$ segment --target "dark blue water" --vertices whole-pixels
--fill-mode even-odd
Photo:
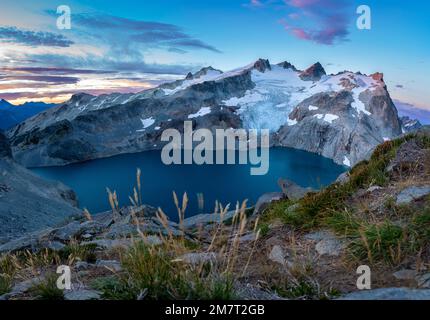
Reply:
[[[142,172],[142,197],[143,203],[162,208],[171,217],[175,219],[177,215],[173,202],[172,191],[176,191],[181,200],[183,192],[187,192],[190,200],[186,216],[204,212],[212,212],[216,200],[224,204],[230,203],[233,208],[237,201],[248,199],[250,205],[255,204],[258,197],[267,192],[280,191],[277,182],[280,177],[289,179],[305,187],[319,188],[333,182],[346,168],[335,164],[332,160],[310,153],[298,150],[286,148],[272,148],[270,152],[270,165],[268,174],[263,176],[250,176],[250,165],[175,165],[167,166],[161,162],[160,151],[150,151],[141,153],[120,155],[114,157],[60,167],[36,168],[31,170],[37,174],[48,179],[60,181],[72,188],[77,193],[81,208],[87,208],[91,213],[95,213],[110,210],[106,188],[117,191],[121,206],[130,204],[129,198],[133,193],[133,188],[136,184],[136,169],[140,168]],[[204,202],[204,207],[199,209],[197,197],[198,193],[203,194]]]

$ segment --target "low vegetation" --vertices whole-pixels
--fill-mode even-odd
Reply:
[[[403,176],[398,181],[394,181],[392,175],[386,168],[395,157],[400,146],[406,142],[413,140],[425,150],[430,149],[430,139],[427,135],[411,134],[396,140],[388,141],[379,146],[368,161],[364,161],[358,164],[351,170],[347,181],[333,184],[319,192],[309,194],[295,203],[288,200],[273,203],[264,215],[263,221],[270,221],[275,218],[298,230],[307,231],[322,228],[333,230],[337,234],[349,241],[349,251],[353,258],[372,263],[382,262],[392,264],[399,263],[409,256],[415,256],[430,246],[429,226],[430,198],[425,199],[417,205],[413,203],[408,205],[397,205],[393,198],[389,197],[386,201],[384,211],[376,213],[366,207],[366,199],[358,206],[354,201],[358,193],[373,186],[380,188],[394,188],[398,185],[413,181],[425,181],[429,178],[428,171],[421,176],[408,176],[407,169],[403,168]]]

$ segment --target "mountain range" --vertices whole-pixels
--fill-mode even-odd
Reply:
[[[44,111],[48,109],[57,106],[54,104],[48,104],[41,102],[27,102],[23,104],[18,106],[14,105],[3,99],[0,99],[0,130],[6,130],[37,114]]]
[[[402,124],[381,73],[369,75],[347,71],[328,75],[321,64],[317,63],[304,70],[299,70],[289,62],[273,64],[263,58],[248,65],[225,73],[209,66],[196,73],[189,73],[185,78],[134,94],[124,94],[116,93],[98,96],[86,94],[77,94],[60,106],[46,110],[10,129],[8,133],[14,158],[24,166],[44,166],[61,165],[121,154],[162,148],[160,141],[162,130],[169,128],[175,128],[182,132],[184,120],[193,120],[194,129],[203,128],[215,129],[222,128],[270,129],[272,145],[296,148],[320,154],[346,166],[351,166],[368,157],[377,145],[402,134]]]

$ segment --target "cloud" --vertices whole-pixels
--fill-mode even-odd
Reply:
[[[59,47],[68,47],[75,43],[62,35],[49,32],[33,31],[23,30],[16,27],[10,26],[0,26],[0,41],[12,43],[21,44],[29,46],[36,46]]]
[[[286,0],[286,5],[294,10],[289,16],[289,19],[283,21],[284,28],[297,38],[314,42],[319,44],[330,45],[340,42],[346,41],[349,34],[348,28],[351,23],[354,11],[352,9],[352,0]]]
[[[14,27],[0,27],[0,46],[1,40],[38,47],[25,50],[12,44],[5,49],[0,56],[0,89],[0,96],[17,101],[47,99],[53,99],[57,102],[66,100],[75,92],[84,92],[95,94],[114,92],[137,92],[167,81],[171,81],[181,78],[187,73],[202,66],[195,64],[175,64],[157,63],[156,54],[160,51],[182,54],[197,50],[204,50],[215,53],[222,53],[218,48],[188,33],[178,26],[172,24],[149,21],[134,20],[110,15],[74,13],[72,19],[72,29],[67,31],[67,37],[50,32],[25,31]],[[48,15],[53,18],[57,17],[57,13],[49,10]],[[153,62],[147,62],[146,55],[151,55]]]
[[[119,44],[124,45],[126,49],[134,51],[140,49],[139,44],[144,45],[145,49],[152,48],[164,48],[168,50],[172,48],[180,50],[185,49],[207,50],[217,53],[222,53],[217,48],[191,36],[183,31],[180,27],[172,24],[149,21],[136,20],[115,16],[103,14],[77,13],[73,15],[73,28],[83,35],[108,43],[111,47],[115,47]],[[51,11],[46,12],[53,16],[57,16],[55,12]]]
[[[97,69],[86,73],[95,73],[98,69],[100,74],[108,72],[103,70],[110,70],[109,73],[118,72],[132,72],[147,73],[162,74],[183,75],[190,71],[190,69],[195,69],[195,66],[184,65],[166,64],[146,63],[141,56],[133,57],[123,55],[119,57],[111,57],[107,55],[103,57],[92,55],[88,55],[84,57],[79,57],[62,54],[33,54],[32,58],[42,65],[49,65],[62,66],[55,69],[72,70],[72,72],[77,72],[75,70],[85,69],[92,66]]]
[[[2,67],[0,70],[2,72],[13,73],[18,73],[41,74],[55,74],[60,75],[81,74],[101,74],[114,73],[114,71],[97,70],[83,69],[64,68],[48,67]],[[37,62],[35,59],[33,62]]]
[[[284,18],[278,20],[290,34],[296,38],[325,45],[331,45],[348,40],[349,30],[355,10],[353,10],[353,0],[256,0],[247,4],[248,7],[264,8],[272,8],[276,12],[286,12]]]
[[[79,79],[79,78],[75,77],[61,76],[44,76],[22,75],[14,75],[12,76],[0,76],[0,80],[4,81],[8,81],[19,80],[20,82],[24,81],[39,82],[49,83],[60,84],[74,84],[78,83]]]
[[[259,0],[251,0],[249,4],[250,6],[259,7],[263,6],[263,3]]]

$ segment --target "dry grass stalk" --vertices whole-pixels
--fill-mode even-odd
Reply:
[[[84,208],[83,213],[84,217],[88,220],[86,221],[93,221],[92,215],[90,213],[87,208]]]

